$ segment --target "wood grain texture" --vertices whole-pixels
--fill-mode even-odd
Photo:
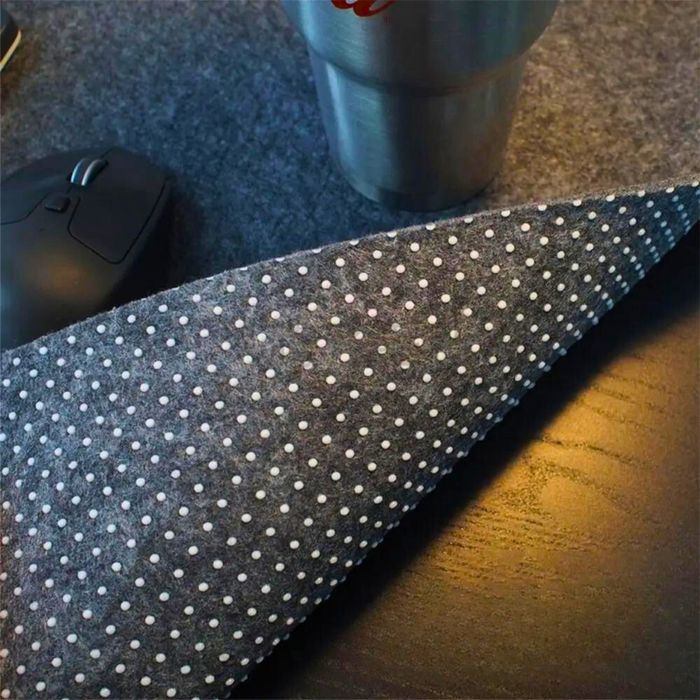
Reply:
[[[498,426],[312,617],[237,690],[234,697],[348,698],[353,697],[496,697],[697,697],[699,644],[698,357],[699,312],[698,237],[696,229],[556,367],[506,420]]]

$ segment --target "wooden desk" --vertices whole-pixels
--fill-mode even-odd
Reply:
[[[697,697],[699,644],[698,367],[699,304],[698,235],[695,231],[562,360],[518,408],[511,413],[302,627],[236,691],[235,697],[357,698],[480,697]]]

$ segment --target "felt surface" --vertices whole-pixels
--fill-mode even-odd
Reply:
[[[689,173],[697,156],[698,5],[684,2],[566,2],[533,53],[504,170],[486,194],[461,210],[462,218],[265,263],[151,297],[2,356],[2,594],[0,659],[3,697],[104,697],[221,696],[298,624],[472,445],[517,402],[554,360],[643,275],[697,219],[696,186],[560,204],[464,219],[466,211]],[[152,158],[177,178],[176,213],[170,279],[173,284],[289,252],[436,217],[387,212],[351,191],[329,161],[305,50],[274,2],[144,3],[8,3],[24,32],[24,42],[2,78],[2,173],[53,151],[117,142]]]
[[[176,216],[170,272],[171,285],[286,253],[436,218],[386,210],[353,192],[330,161],[304,43],[292,30],[277,2],[45,2],[22,1],[6,2],[23,31],[23,43],[2,75],[2,174],[53,151],[119,143],[149,157],[176,177]],[[700,5],[690,2],[595,0],[586,3],[568,1],[561,4],[549,29],[532,50],[504,168],[486,193],[458,211],[473,211],[690,174],[698,155]]]
[[[338,244],[201,280],[116,309],[2,355],[0,446],[3,478],[0,637],[1,697],[221,697],[282,641],[434,486],[535,384],[698,220],[700,184],[696,181],[571,201],[486,213]]]

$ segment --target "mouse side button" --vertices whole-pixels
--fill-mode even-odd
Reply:
[[[62,213],[66,211],[70,205],[71,200],[68,196],[61,194],[55,194],[48,196],[44,203],[44,209],[51,212]]]

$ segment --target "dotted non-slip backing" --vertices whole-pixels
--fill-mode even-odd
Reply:
[[[0,653],[1,697],[220,697],[236,684],[325,599],[401,519],[537,381],[543,374],[698,221],[698,181],[485,214],[346,242],[218,275],[119,308],[3,355],[0,447],[2,484]]]

